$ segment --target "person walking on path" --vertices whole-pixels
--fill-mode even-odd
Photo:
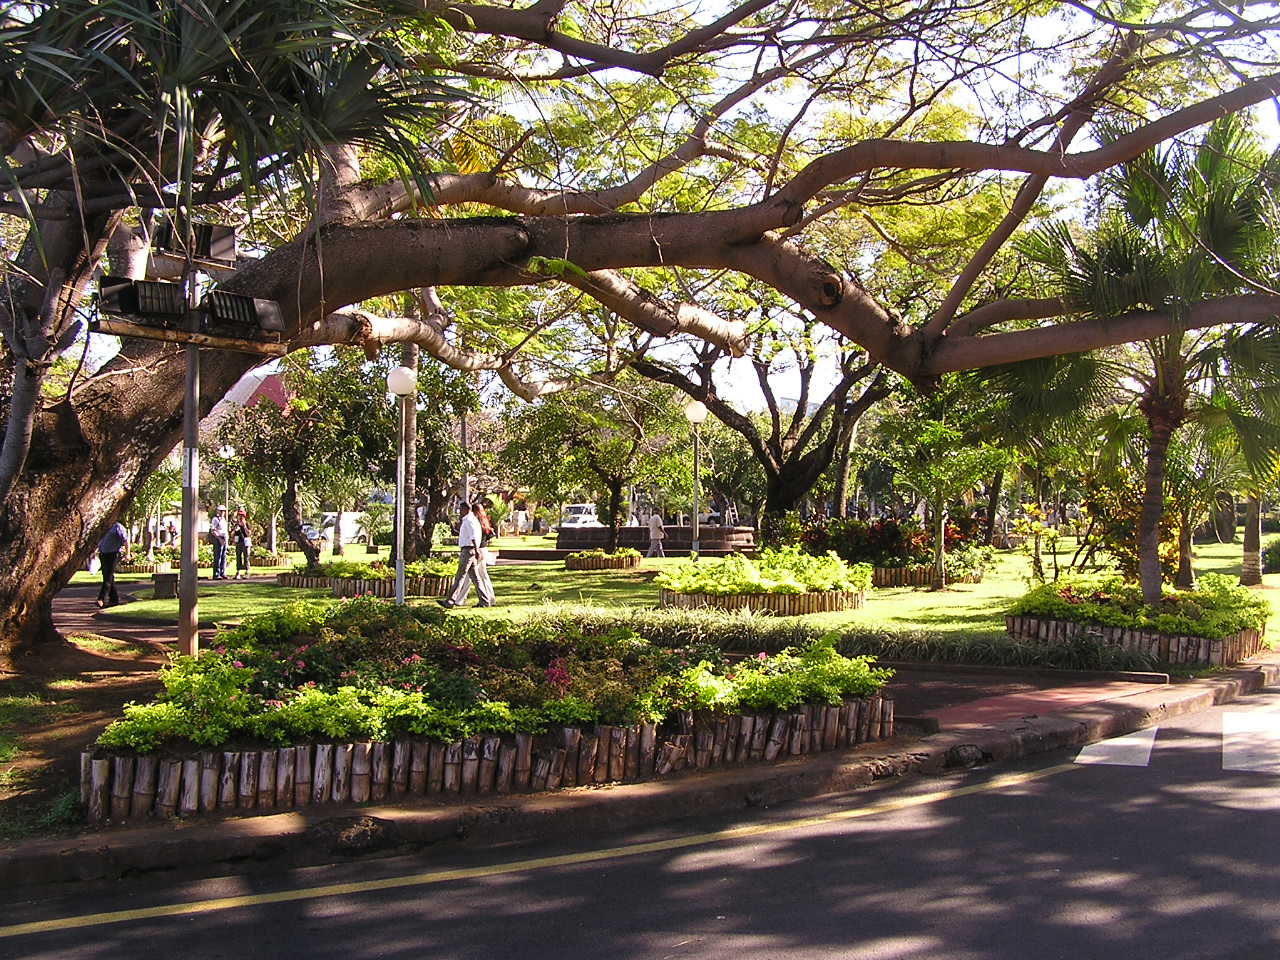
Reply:
[[[232,528],[232,538],[235,545],[236,579],[247,578],[250,574],[251,531],[247,519],[245,508],[240,508],[237,512],[237,516]]]
[[[218,506],[215,516],[210,521],[209,539],[213,550],[212,579],[227,579],[226,572],[226,564],[228,544],[227,510],[226,505]]]
[[[458,536],[459,550],[459,564],[453,585],[447,597],[440,601],[441,605],[447,608],[457,607],[465,600],[470,590],[471,584],[475,584],[479,598],[479,606],[494,606],[495,598],[484,564],[482,552],[483,527],[469,504],[463,503],[461,507],[461,519]]]
[[[646,557],[665,557],[663,546],[665,535],[663,519],[659,511],[655,511],[649,518],[648,522],[649,538],[649,545]]]
[[[98,607],[113,606],[120,603],[115,579],[115,571],[121,554],[126,552],[129,544],[128,533],[121,523],[115,522],[102,537],[97,547],[101,568],[102,583],[96,602]]]
[[[478,572],[482,577],[489,595],[493,596],[494,592],[489,576],[488,569],[495,561],[489,547],[496,534],[496,532],[488,515],[484,500],[473,503],[473,512],[481,525],[480,554],[481,561]]]

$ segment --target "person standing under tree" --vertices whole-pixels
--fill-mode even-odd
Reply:
[[[128,533],[121,523],[115,522],[102,537],[97,547],[101,568],[102,583],[96,602],[98,607],[113,606],[120,602],[115,581],[115,571],[121,554],[126,553],[129,545]]]
[[[250,570],[251,531],[248,523],[245,508],[240,508],[237,512],[237,516],[232,528],[232,538],[235,545],[236,579],[248,578]]]
[[[484,565],[484,561],[481,543],[484,535],[482,525],[469,504],[464,502],[460,507],[461,517],[458,536],[459,552],[459,564],[453,585],[447,597],[438,602],[447,609],[457,607],[465,600],[474,582],[479,596],[479,606],[486,607],[495,605],[495,596]]]
[[[228,544],[227,514],[227,507],[223,505],[218,507],[215,516],[210,520],[209,539],[213,550],[212,579],[227,579],[226,572],[226,564]]]
[[[649,538],[649,545],[646,557],[664,557],[663,541],[665,537],[663,519],[659,511],[654,511],[649,518],[648,522]]]

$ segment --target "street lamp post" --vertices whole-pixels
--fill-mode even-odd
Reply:
[[[694,448],[693,507],[691,553],[695,560],[699,551],[700,475],[700,426],[708,418],[708,410],[702,402],[694,400],[685,406],[684,412],[693,429]]]
[[[387,390],[397,397],[399,406],[399,424],[397,444],[397,466],[394,545],[396,559],[395,578],[396,604],[403,605],[405,601],[404,533],[406,514],[405,492],[407,468],[406,459],[405,428],[409,407],[409,398],[416,390],[416,376],[413,370],[403,365],[390,371],[387,376]]]
[[[236,457],[236,449],[230,445],[224,445],[219,449],[218,454],[223,464],[224,484],[224,499],[223,503],[227,508],[230,515],[230,476],[229,471],[231,461]]]

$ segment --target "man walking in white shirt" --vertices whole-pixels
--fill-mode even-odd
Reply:
[[[470,505],[464,502],[460,507],[462,516],[459,529],[459,564],[452,588],[448,596],[440,601],[443,607],[452,608],[461,605],[466,598],[473,583],[476,587],[480,606],[487,607],[495,605],[495,597],[487,573],[484,569],[481,548],[483,530]]]

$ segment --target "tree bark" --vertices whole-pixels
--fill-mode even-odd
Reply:
[[[333,531],[333,540],[332,553],[335,557],[344,555],[344,549],[342,541],[342,520],[343,514],[342,503],[336,504],[335,520]]]
[[[403,441],[406,461],[405,484],[406,522],[405,561],[412,561],[430,553],[429,535],[424,537],[424,528],[417,519],[418,497],[416,478],[417,452],[417,419],[415,410],[403,419]],[[420,348],[414,343],[401,344],[401,364],[418,374],[420,360]]]
[[[621,508],[623,483],[621,479],[614,478],[607,482],[607,488],[609,492],[609,528],[608,543],[606,552],[612,554],[617,552],[620,534],[621,520]]]
[[[1004,477],[1004,469],[1000,468],[994,475],[988,488],[987,513],[983,537],[983,543],[988,546],[993,546],[995,528],[1000,496],[1002,489]]]
[[[1183,511],[1180,518],[1178,542],[1179,558],[1178,570],[1173,584],[1180,589],[1195,589],[1196,580],[1192,564],[1193,545],[1192,540],[1192,518],[1189,511]]]
[[[298,483],[296,477],[289,475],[286,479],[282,502],[284,526],[290,537],[296,542],[306,558],[306,564],[309,569],[314,569],[318,564],[320,550],[306,536],[302,527],[302,518],[298,496]]]
[[[1261,497],[1251,494],[1246,501],[1246,515],[1244,533],[1242,563],[1239,584],[1246,586],[1257,586],[1262,584],[1261,539]]]
[[[1163,579],[1160,562],[1160,526],[1164,511],[1163,485],[1167,467],[1167,450],[1172,437],[1185,418],[1185,407],[1182,395],[1178,391],[1166,390],[1158,392],[1154,391],[1145,396],[1141,405],[1148,424],[1150,435],[1147,452],[1142,505],[1138,529],[1139,575],[1144,601],[1153,607],[1161,601]],[[1163,381],[1167,383],[1178,382],[1169,371],[1164,371]]]
[[[939,496],[932,505],[934,532],[934,561],[931,587],[935,590],[942,590],[947,586],[945,559],[945,527],[947,512],[943,499]]]

